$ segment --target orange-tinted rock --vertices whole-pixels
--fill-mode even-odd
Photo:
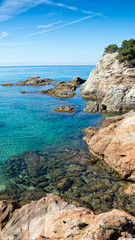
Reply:
[[[16,204],[12,202],[6,201],[0,201],[0,232],[1,230],[4,226],[5,226],[7,222],[11,217],[13,213],[13,212],[15,209]]]
[[[25,84],[22,82],[18,82],[14,85],[20,86],[24,86]]]
[[[91,211],[85,208],[81,207],[77,207],[70,203],[66,202],[57,196],[48,193],[47,197],[43,198],[38,201],[34,201],[31,203],[26,205],[19,209],[14,212],[13,216],[3,230],[2,235],[3,233],[2,240],[21,240],[40,240],[44,239],[57,240],[63,240],[67,239],[78,240],[82,240],[86,239],[91,240],[110,240],[117,239],[122,236],[129,234],[133,236],[135,229],[135,217],[128,214],[123,211],[118,210],[114,210],[110,212],[99,214],[101,215],[96,215]]]
[[[86,129],[87,136],[84,137],[84,139],[88,145],[90,153],[91,153],[97,157],[97,158],[102,159],[107,162],[110,166],[118,172],[119,172],[122,177],[125,178],[135,181],[135,113],[132,113],[132,114],[128,116],[124,116],[124,115],[119,117],[109,118],[105,121],[101,127],[95,130],[95,127]]]
[[[20,91],[20,93],[25,94],[27,92],[25,91]]]
[[[2,86],[13,86],[13,84],[11,83],[3,83]]]
[[[47,94],[54,97],[55,97],[70,98],[75,96],[76,95],[73,90],[69,89],[62,89],[64,90],[58,89],[46,89],[48,90],[43,90],[39,93],[46,94]]]
[[[64,112],[72,113],[76,111],[75,110],[73,107],[69,106],[62,106],[60,107],[56,107],[58,108],[54,109],[55,111]]]

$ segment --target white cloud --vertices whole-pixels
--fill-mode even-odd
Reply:
[[[41,25],[37,26],[38,29],[42,28],[45,29],[53,26],[58,24],[62,22],[63,21],[58,21],[45,25]]]
[[[4,21],[14,17],[15,16],[20,14],[21,13],[25,12],[31,8],[36,6],[40,4],[44,4],[56,6],[66,8],[74,11],[78,9],[77,8],[73,6],[68,6],[64,4],[55,2],[54,1],[46,0],[4,0],[0,6],[0,21]]]
[[[0,35],[0,39],[2,39],[8,36],[8,32],[4,31],[6,32],[1,32]]]
[[[75,20],[64,24],[56,27],[55,28],[51,28],[47,29],[37,32],[30,34],[29,35],[29,36],[33,36],[45,33],[46,32],[48,32],[63,28],[70,25],[80,22],[84,21],[88,19],[92,18],[96,16],[100,16],[100,14],[93,13],[92,15],[89,15]]]

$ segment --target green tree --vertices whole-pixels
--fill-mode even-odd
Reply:
[[[134,67],[135,65],[135,39],[131,38],[130,40],[124,40],[122,43],[121,47],[119,48],[118,49],[118,56],[116,58],[121,62],[122,62],[126,61],[129,65],[130,67]]]
[[[109,45],[105,48],[103,56],[104,55],[108,53],[114,53],[118,51],[118,46],[115,44],[111,44]]]

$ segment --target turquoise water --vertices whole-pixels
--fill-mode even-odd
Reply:
[[[0,199],[14,199],[18,201],[22,204],[30,200],[34,200],[43,197],[46,193],[51,192],[69,199],[78,201],[98,213],[116,208],[123,209],[135,215],[135,197],[126,195],[125,190],[127,187],[128,183],[121,181],[117,175],[104,163],[99,161],[95,163],[88,153],[87,146],[83,140],[84,132],[84,128],[91,126],[100,126],[103,117],[98,113],[94,114],[82,112],[87,101],[82,99],[78,88],[77,88],[75,97],[67,99],[52,97],[40,93],[41,90],[54,87],[53,85],[43,86],[11,86],[5,87],[0,85],[0,179]],[[79,76],[86,79],[93,68],[92,66],[43,66],[39,67],[0,67],[0,84],[5,83],[16,83],[27,78],[35,75],[54,79],[55,82],[63,80],[65,81],[70,80],[75,76]],[[55,108],[63,105],[72,105],[76,110],[73,114],[54,112]],[[20,91],[26,91],[26,94],[21,94]]]
[[[51,88],[53,85],[47,86],[18,86],[6,87],[0,86],[0,158],[0,162],[4,162],[11,156],[22,153],[27,150],[34,149],[40,149],[45,146],[55,144],[69,146],[81,147],[82,145],[79,141],[81,141],[82,129],[91,125],[95,126],[100,124],[101,118],[100,114],[89,114],[82,112],[86,101],[82,99],[79,93],[79,89],[77,89],[77,95],[71,99],[62,99],[40,94],[40,91],[46,88]],[[39,67],[0,67],[0,84],[7,82],[15,83],[21,80],[24,80],[31,76],[38,76],[51,78],[57,81],[64,80],[70,80],[75,76],[79,76],[86,79],[93,67],[89,66],[43,66]],[[52,109],[65,104],[70,104],[74,106],[76,110],[76,112],[72,114],[61,113],[57,113]],[[22,89],[23,90],[28,92],[25,94],[21,94]],[[78,142],[74,140],[78,134]]]

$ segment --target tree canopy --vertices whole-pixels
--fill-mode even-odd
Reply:
[[[118,49],[118,56],[116,58],[121,62],[127,61],[127,63],[131,66],[135,66],[135,39],[131,38],[130,40],[124,40],[122,43],[121,47],[119,48]]]
[[[104,55],[108,53],[113,53],[118,51],[118,46],[115,44],[111,44],[109,45],[105,48],[103,56]]]
[[[118,56],[116,57],[119,61],[120,62],[125,62],[131,67],[135,67],[135,39],[132,38],[128,40],[124,40],[121,45],[121,47],[119,47],[115,44],[112,44],[106,47],[104,51],[104,55],[108,53],[111,53],[118,52]]]

